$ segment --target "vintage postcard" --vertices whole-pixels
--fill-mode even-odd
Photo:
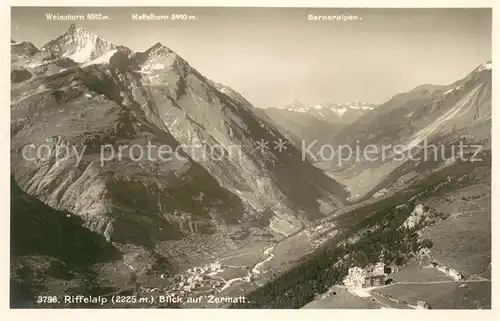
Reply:
[[[492,44],[493,8],[472,5],[464,7],[222,6],[116,6],[110,7],[10,6],[10,138],[10,198],[10,202],[9,309],[297,309],[348,310],[492,310]]]

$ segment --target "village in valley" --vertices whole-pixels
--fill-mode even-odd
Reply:
[[[381,250],[376,260],[365,266],[356,265],[346,266],[346,275],[322,292],[317,292],[315,298],[301,308],[380,309],[437,309],[449,303],[443,301],[451,297],[451,301],[470,306],[480,306],[485,303],[476,300],[477,294],[488,290],[490,281],[486,275],[480,275],[453,264],[450,260],[438,255],[434,256],[433,245],[431,241],[425,238],[424,231],[417,231],[421,244],[418,250],[412,250],[408,259],[403,264],[385,257],[386,249]],[[175,298],[182,298],[184,302],[190,303],[190,298],[203,297],[230,297],[245,294],[244,289],[261,287],[264,279],[286,266],[286,259],[292,259],[294,251],[299,250],[303,253],[310,253],[312,249],[316,249],[339,232],[337,225],[329,221],[307,228],[291,237],[276,243],[268,243],[258,249],[259,254],[252,252],[238,253],[196,266],[189,268],[182,273],[171,278],[168,286],[164,288],[149,289],[149,294]],[[436,214],[418,203],[411,214],[400,227],[408,230],[417,224],[434,222]],[[198,302],[197,307],[210,307],[207,302]],[[464,304],[462,297],[469,301]],[[334,266],[343,263],[339,260]],[[244,256],[248,260],[239,260]],[[350,241],[355,243],[355,237]]]
[[[253,278],[248,266],[236,266],[224,265],[219,261],[218,261],[201,266],[197,266],[187,269],[184,273],[174,277],[170,286],[163,289],[156,288],[150,289],[142,289],[149,293],[162,293],[168,297],[185,297],[208,294],[216,294],[227,289],[232,285],[244,282],[251,282]],[[222,277],[224,272],[232,272],[230,270],[247,271],[246,275],[241,277],[237,277],[227,280]]]

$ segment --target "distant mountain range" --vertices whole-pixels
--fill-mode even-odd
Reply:
[[[25,193],[53,209],[80,217],[85,227],[103,236],[124,253],[129,253],[131,245],[182,264],[204,253],[223,253],[250,239],[278,238],[296,232],[314,220],[323,217],[343,204],[348,194],[341,185],[307,162],[302,161],[300,152],[279,131],[272,122],[235,91],[203,76],[172,50],[158,43],[143,52],[134,52],[123,46],[113,44],[77,25],[71,25],[65,33],[38,49],[31,42],[11,43],[11,113],[11,170],[15,183]],[[134,159],[134,155],[126,152],[123,158],[102,162],[102,146],[137,146],[145,149],[150,144],[178,149],[182,145],[180,156],[165,160]],[[81,162],[74,155],[59,160],[53,152],[31,161],[22,156],[25,147],[34,148],[41,145],[53,150],[67,146],[76,148],[83,152]],[[287,148],[278,151],[273,144],[280,140]],[[183,246],[183,257],[177,254],[179,241]],[[261,140],[269,142],[267,148],[259,148]],[[138,270],[140,263],[127,262]],[[296,175],[302,177],[300,185],[296,183]]]
[[[398,94],[371,112],[361,117],[338,132],[333,140],[336,145],[358,146],[361,151],[368,145],[381,146],[393,146],[400,145],[407,150],[414,148],[413,153],[417,152],[424,142],[439,145],[453,145],[459,141],[481,143],[485,151],[490,148],[491,122],[491,78],[492,62],[486,62],[473,70],[466,76],[448,85],[421,85],[405,93]],[[322,163],[320,167],[327,170],[331,174],[344,182],[345,177],[355,178],[356,183],[350,185],[353,189],[356,185],[361,187],[361,194],[368,191],[393,170],[402,163],[393,160],[392,153],[382,161],[382,157],[378,157],[379,161],[366,161],[363,156],[359,160],[353,147],[354,153],[350,160],[342,163],[342,168],[336,168],[335,161]],[[334,172],[342,173],[337,177]],[[431,162],[426,165],[435,164]]]
[[[12,239],[11,284],[20,303],[35,305],[35,295],[52,295],[102,293],[129,293],[132,282],[153,287],[178,285],[177,279],[163,278],[221,258],[236,259],[243,274],[224,284],[224,291],[234,281],[260,288],[250,281],[271,265],[280,267],[303,263],[312,272],[304,282],[295,277],[278,279],[294,285],[290,288],[272,285],[264,289],[271,299],[279,301],[289,293],[305,291],[304,302],[327,289],[324,285],[337,274],[328,272],[343,260],[326,255],[307,255],[334,236],[334,246],[342,246],[344,232],[353,232],[352,259],[362,262],[370,259],[354,245],[365,236],[371,237],[365,245],[379,258],[381,241],[388,242],[383,250],[394,256],[410,256],[407,248],[394,248],[390,239],[376,239],[380,229],[388,236],[411,211],[400,211],[401,202],[415,199],[446,210],[448,196],[454,207],[461,199],[468,203],[439,222],[440,231],[462,228],[460,235],[450,235],[435,244],[436,251],[455,266],[462,265],[476,275],[488,272],[488,247],[465,251],[484,266],[471,268],[463,264],[463,256],[454,255],[457,244],[479,240],[486,245],[489,189],[491,140],[491,62],[480,65],[465,77],[445,86],[423,85],[395,96],[380,106],[361,102],[306,105],[296,101],[284,108],[258,109],[234,89],[205,77],[174,51],[158,42],[143,52],[135,52],[124,46],[111,43],[77,25],[71,25],[68,30],[39,49],[30,42],[11,42],[11,235]],[[461,143],[481,145],[484,161],[474,163],[451,159],[427,163],[414,160],[398,161],[391,152],[382,158],[383,148],[378,149],[375,162],[367,159],[355,147],[401,145],[410,150],[424,141],[447,147]],[[309,158],[303,161],[302,141],[318,140],[320,145],[310,151],[317,156],[322,144],[352,146],[353,154],[339,165],[340,154],[329,160]],[[462,226],[456,224],[462,208],[480,213],[481,231],[469,231],[473,216]],[[147,157],[136,150],[147,150],[150,144],[180,150],[174,158],[159,159],[160,151],[153,149]],[[65,153],[61,157],[53,152],[67,147],[82,154]],[[114,150],[115,156],[103,159],[104,148]],[[195,275],[203,282],[216,282],[204,275]],[[313,279],[319,275],[329,280],[324,284]],[[431,231],[431,238],[439,239],[441,233]],[[241,259],[257,264],[250,269]],[[323,229],[318,223],[332,223]],[[388,214],[392,220],[381,221]],[[349,265],[339,264],[345,271]],[[303,267],[291,271],[298,274]]]
[[[314,226],[287,239],[290,252],[301,258],[292,268],[281,270],[278,277],[247,295],[252,301],[252,308],[361,308],[346,301],[339,291],[346,291],[344,287],[336,287],[347,274],[349,267],[366,267],[378,261],[391,266],[398,265],[397,272],[388,274],[390,285],[371,288],[367,293],[384,295],[394,302],[413,305],[420,301],[429,302],[433,309],[491,309],[491,230],[492,209],[491,205],[492,137],[492,61],[480,65],[463,78],[448,85],[433,85],[425,84],[395,96],[329,136],[327,130],[317,133],[322,127],[311,119],[319,119],[308,114],[283,110],[275,113],[274,121],[294,124],[284,132],[297,134],[297,140],[310,140],[313,135],[328,148],[312,150],[311,160],[329,175],[345,185],[350,192],[349,204]],[[309,256],[310,251],[296,254],[304,244],[313,244],[320,241],[320,246]],[[450,287],[440,289],[436,296],[436,285],[443,276]],[[273,272],[288,261],[288,257],[279,262],[275,259]],[[437,265],[434,283],[431,274],[420,274],[424,269],[431,273]],[[284,252],[285,245],[280,244],[280,253]],[[319,230],[322,236],[314,237],[314,233]],[[339,145],[352,148],[339,150]],[[471,283],[477,284],[477,290],[472,289]],[[240,303],[236,308],[249,308]]]
[[[361,116],[374,109],[378,106],[377,105],[358,101],[343,103],[333,103],[331,102],[313,105],[306,105],[296,100],[285,106],[282,110],[312,115],[322,120],[337,124],[348,124],[353,122]]]
[[[342,104],[338,103],[326,103],[314,105],[306,105],[296,100],[283,108],[268,108],[263,110],[275,124],[276,123],[281,132],[299,148],[302,148],[302,140],[309,143],[316,140],[319,142],[318,147],[312,148],[316,151],[322,144],[331,144],[337,133],[346,126],[354,122],[362,116],[375,109],[377,105],[357,101]]]

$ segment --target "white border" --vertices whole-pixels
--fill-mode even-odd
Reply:
[[[0,320],[62,320],[66,321],[71,320],[131,320],[144,319],[148,320],[189,319],[206,320],[237,319],[241,321],[252,320],[272,320],[283,319],[288,321],[320,319],[327,320],[367,319],[374,320],[420,320],[424,319],[447,320],[500,320],[498,311],[496,282],[492,282],[492,310],[324,310],[171,310],[161,309],[53,310],[29,310],[9,309],[9,291],[10,223],[9,219],[10,207],[9,201],[10,187],[10,107],[10,6],[32,6],[61,7],[76,6],[80,7],[93,6],[210,6],[221,7],[226,6],[249,7],[325,7],[404,8],[414,8],[493,7],[493,57],[499,57],[498,35],[498,8],[494,8],[496,3],[492,0],[439,0],[422,0],[418,1],[404,0],[339,0],[335,1],[321,0],[298,1],[294,0],[262,0],[249,2],[244,0],[195,1],[189,0],[152,1],[114,0],[109,1],[81,0],[73,1],[53,0],[49,1],[11,1],[3,5],[0,15],[3,49],[1,53],[1,98],[3,102],[0,112],[0,119],[5,123],[1,127],[0,144],[4,152],[0,154],[2,167],[0,203],[2,207],[0,227],[3,229],[0,234],[3,240],[0,247],[0,254],[4,259],[0,266],[0,295],[1,301]],[[498,160],[496,151],[497,139],[500,135],[500,129],[496,123],[497,112],[496,97],[498,80],[497,73],[493,71],[493,123],[492,130],[493,160]],[[499,182],[498,169],[493,165],[492,172],[492,231],[496,231],[498,225],[495,210],[498,206],[499,197],[495,182]],[[500,238],[492,232],[492,278],[496,281],[498,261],[498,247],[496,242]]]

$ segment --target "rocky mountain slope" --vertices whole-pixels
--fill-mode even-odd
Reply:
[[[341,154],[342,165],[338,165],[337,160],[318,162],[316,166],[322,166],[333,176],[343,181],[355,193],[360,193],[350,204],[326,218],[318,225],[289,237],[274,250],[278,259],[274,259],[274,277],[262,287],[256,287],[247,297],[251,299],[252,305],[234,304],[234,308],[298,308],[315,301],[337,301],[334,308],[352,308],[352,303],[337,295],[329,296],[335,285],[340,285],[351,267],[366,267],[381,261],[391,268],[397,266],[398,273],[388,275],[390,284],[368,289],[366,302],[370,302],[368,295],[383,292],[390,294],[390,302],[403,303],[401,307],[391,304],[382,304],[394,308],[408,308],[408,301],[415,305],[419,301],[429,302],[433,309],[491,309],[491,111],[491,77],[492,63],[488,62],[476,68],[465,77],[447,86],[422,85],[409,92],[400,94],[345,128],[335,138],[334,146],[345,144],[352,146],[352,155]],[[307,245],[320,241],[322,246],[312,251]],[[409,151],[411,158],[401,158],[399,153]],[[298,260],[287,266],[287,260],[295,256]],[[365,146],[373,146],[366,155],[362,152]],[[321,236],[314,236],[314,231],[322,231]],[[355,308],[368,308],[364,305]]]
[[[294,111],[274,108],[270,108],[263,110],[276,125],[284,135],[300,149],[310,144],[314,141],[318,141],[317,148],[312,148],[317,153],[321,145],[326,144],[331,144],[335,136],[345,125],[340,123],[334,124],[326,120],[317,117],[308,113],[302,113]]]
[[[160,252],[166,256],[172,255],[173,244],[218,235],[227,241],[223,247],[210,242],[197,243],[187,251],[223,251],[225,247],[237,247],[238,240],[270,233],[287,235],[340,206],[347,195],[342,186],[302,159],[300,151],[293,147],[266,117],[254,112],[255,108],[237,93],[206,78],[170,49],[158,43],[144,52],[133,52],[128,48],[112,44],[78,26],[72,25],[64,35],[48,43],[39,50],[29,43],[12,44],[12,79],[11,97],[12,174],[22,190],[54,209],[66,211],[83,219],[87,228],[101,235],[121,249],[126,245],[142,246]],[[279,151],[273,148],[273,141],[284,140],[288,145],[286,150]],[[174,157],[165,157],[161,144],[176,152]],[[260,141],[269,141],[268,149],[258,149]],[[158,146],[144,157],[149,145]],[[189,260],[189,253],[176,259]],[[53,154],[58,149],[65,153]]]
[[[66,33],[56,39],[49,42],[42,47],[40,51],[44,59],[55,59],[68,58],[78,63],[83,63],[91,61],[106,54],[109,58],[114,53],[115,45],[87,31],[83,28],[75,24],[72,24]]]
[[[438,153],[445,153],[445,157],[437,157],[438,161],[424,162],[429,167],[437,166],[448,159],[451,151],[443,152],[439,146],[456,145],[458,150],[460,142],[465,145],[481,144],[485,150],[490,148],[491,123],[491,61],[478,67],[464,78],[446,86],[422,85],[408,92],[397,95],[377,108],[341,130],[335,137],[335,146],[345,145],[352,146],[351,153],[346,149],[343,154],[332,161],[317,164],[331,175],[353,188],[353,194],[363,195],[373,188],[393,170],[414,155],[422,151],[424,146],[438,146]],[[364,154],[365,146],[369,146],[368,158]],[[431,151],[428,157],[433,159]],[[381,146],[386,146],[385,152]]]
[[[52,295],[59,292],[53,288],[47,287],[50,283],[59,286],[65,283],[70,291],[66,293],[79,292],[88,285],[95,281],[92,265],[121,259],[121,253],[102,236],[92,232],[82,226],[82,219],[69,213],[56,210],[50,207],[21,190],[13,178],[11,178],[11,268],[10,297],[11,307],[18,308],[36,307],[35,293],[46,292]]]

